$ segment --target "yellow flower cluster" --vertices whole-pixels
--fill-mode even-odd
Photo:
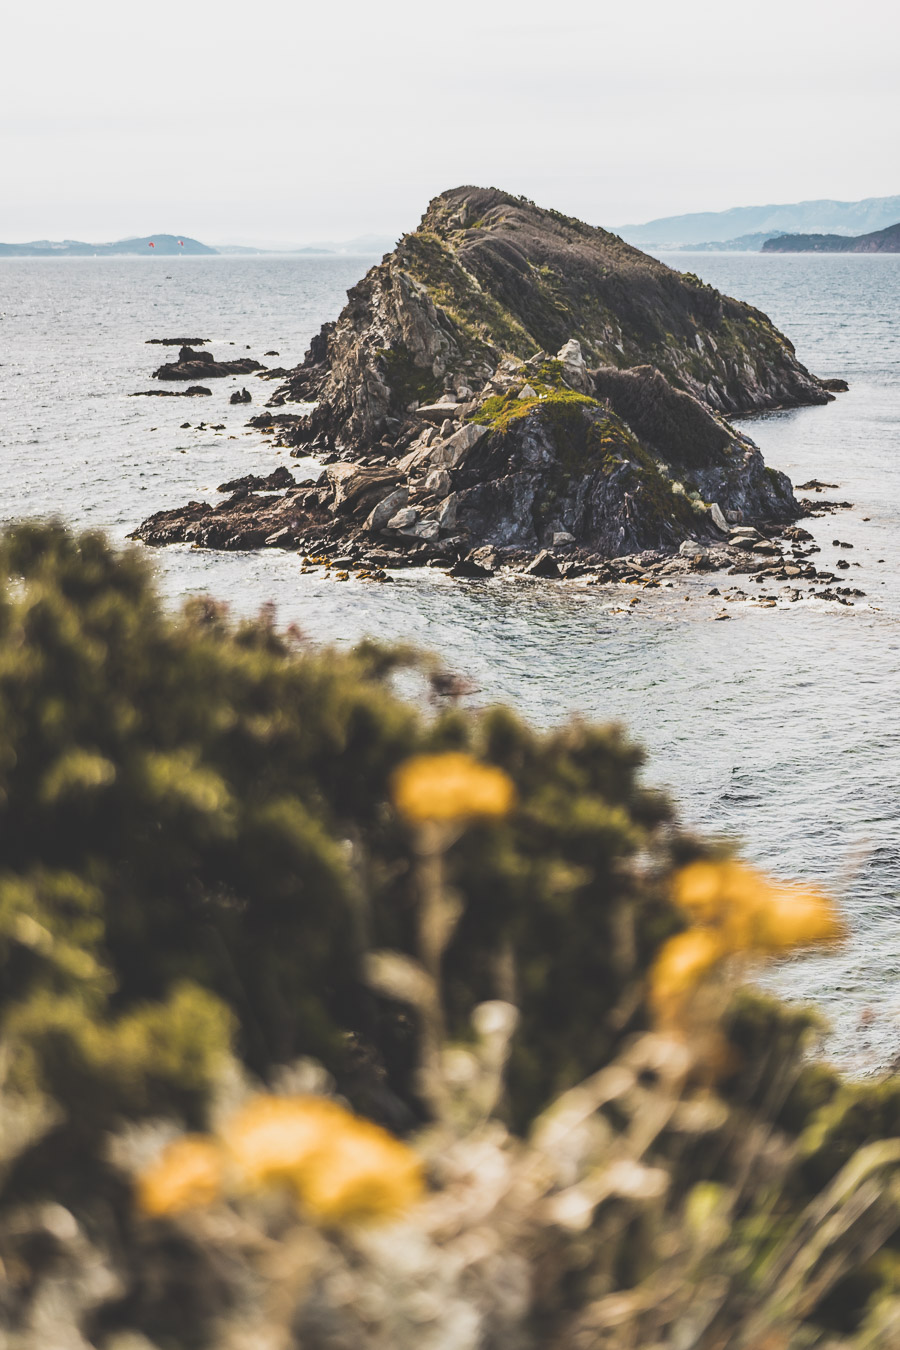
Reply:
[[[209,1137],[200,1135],[185,1135],[169,1145],[158,1162],[139,1177],[137,1187],[137,1199],[140,1208],[149,1216],[158,1217],[212,1204],[220,1195],[223,1183],[224,1157],[216,1141]]]
[[[508,775],[498,767],[481,763],[468,754],[460,752],[449,752],[443,754],[414,757],[400,766],[393,778],[393,800],[399,811],[410,820],[416,822],[450,822],[482,817],[498,817],[507,814],[515,803],[515,789]]]
[[[692,927],[663,944],[651,973],[651,1001],[660,1022],[677,1026],[697,986],[728,958],[737,954],[772,954],[809,946],[831,944],[843,936],[843,926],[831,901],[818,892],[774,883],[756,871],[736,861],[697,862],[681,870],[674,880],[673,899],[693,919]]]
[[[324,1224],[356,1223],[388,1218],[403,1212],[421,1197],[423,1186],[421,1162],[413,1150],[370,1121],[355,1116],[327,1098],[260,1096],[252,1100],[226,1123],[219,1136],[185,1136],[168,1147],[159,1160],[138,1179],[137,1196],[140,1208],[152,1217],[174,1214],[211,1204],[230,1188],[246,1193],[280,1186],[289,1189],[308,1216]]]

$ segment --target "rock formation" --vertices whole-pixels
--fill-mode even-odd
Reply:
[[[396,437],[406,422],[411,403],[429,404],[448,393],[465,402],[484,385],[504,355],[528,359],[540,351],[555,352],[571,337],[579,341],[587,364],[624,368],[651,361],[671,382],[719,412],[730,414],[828,401],[826,393],[796,359],[792,345],[762,313],[660,263],[607,232],[492,189],[459,188],[433,200],[420,226],[349,292],[348,303],[336,323],[325,325],[284,390],[289,399],[319,401],[308,430],[323,441],[354,449]]]
[[[209,547],[247,548],[265,545],[369,555],[458,564],[485,549],[525,564],[544,549],[568,553],[581,564],[647,550],[676,551],[683,541],[721,543],[733,525],[784,525],[800,514],[787,477],[766,468],[755,444],[727,423],[724,414],[827,401],[833,396],[797,361],[792,347],[763,314],[647,257],[613,235],[495,190],[462,188],[433,200],[420,226],[354,288],[338,321],[324,325],[304,360],[270,402],[313,402],[309,414],[265,413],[252,421],[274,430],[295,455],[319,455],[326,461],[321,478],[288,488],[283,498],[259,498],[244,488],[223,504],[190,503],[184,510],[158,513],[136,531],[149,544],[189,540]],[[185,350],[167,370],[192,368],[204,354]]]
[[[250,358],[243,358],[231,361],[217,361],[210,352],[202,350],[198,351],[187,345],[180,348],[177,360],[165,363],[153,372],[153,378],[173,381],[220,378],[235,374],[245,374],[263,370],[262,364]]]

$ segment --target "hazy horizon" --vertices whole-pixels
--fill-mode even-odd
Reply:
[[[204,241],[275,247],[372,234],[394,236],[416,226],[430,197],[461,184],[494,185],[608,228],[689,212],[826,198],[848,201],[897,193],[898,95],[894,67],[900,19],[897,9],[864,0],[848,21],[836,5],[760,0],[751,16],[698,0],[687,14],[657,0],[626,13],[577,0],[549,22],[545,5],[460,2],[450,14],[432,13],[403,0],[378,10],[352,3],[325,13],[273,0],[258,18],[226,0],[210,15],[200,6],[126,12],[109,0],[91,0],[77,8],[52,0],[39,10],[18,6],[5,19],[8,59],[0,101],[4,177],[0,240],[20,243],[40,238],[112,241],[162,225]]]

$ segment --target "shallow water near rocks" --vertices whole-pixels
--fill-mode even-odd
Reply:
[[[852,501],[854,509],[806,522],[821,547],[818,566],[851,560],[840,582],[868,592],[851,606],[781,599],[774,608],[708,596],[711,586],[782,596],[780,582],[758,586],[746,578],[693,577],[654,591],[513,580],[456,583],[433,571],[402,573],[384,586],[300,574],[297,557],[281,553],[215,554],[176,548],[153,554],[163,592],[174,600],[206,590],[246,614],[273,600],[282,623],[296,622],[313,640],[346,644],[366,635],[410,641],[434,650],[476,685],[475,701],[505,700],[543,726],[570,716],[622,721],[649,752],[647,780],[671,789],[687,822],[705,831],[741,838],[746,857],[778,874],[831,883],[840,897],[853,937],[838,954],[787,961],[768,980],[790,997],[816,1000],[832,1024],[829,1054],[847,1067],[872,1072],[900,1052],[900,730],[896,714],[900,675],[900,257],[677,254],[664,259],[763,309],[793,339],[801,360],[819,375],[846,377],[852,390],[828,406],[750,418],[741,425],[797,484],[815,478],[840,486],[820,496]],[[213,381],[211,398],[129,398],[132,391],[161,387],[148,376],[172,351],[144,343],[149,337],[207,336],[221,358],[251,357],[291,367],[372,260],[363,258],[216,258],[16,260],[0,261],[0,517],[58,514],[73,525],[103,528],[119,541],[151,511],[212,495],[219,481],[286,463],[303,478],[303,468],[244,425],[276,387],[253,377]],[[228,395],[246,385],[254,405],[230,407]],[[834,538],[851,542],[853,551],[833,548]]]

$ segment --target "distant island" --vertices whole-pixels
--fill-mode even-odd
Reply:
[[[900,223],[896,223],[884,229],[852,237],[848,237],[835,234],[785,234],[766,240],[762,247],[762,252],[773,253],[819,252],[840,253],[900,253]]]
[[[0,243],[0,256],[27,257],[49,257],[139,255],[214,254],[219,251],[190,237],[167,234],[157,234],[142,237],[125,239],[110,243],[91,243],[73,240],[54,241],[41,240],[18,244]]]
[[[22,243],[0,243],[0,257],[51,257],[140,256],[211,255],[253,255],[280,254],[324,256],[341,254],[366,256],[385,253],[394,246],[394,238],[371,235],[362,236],[340,242],[314,243],[302,246],[285,246],[281,248],[266,248],[244,245],[221,245],[213,247],[190,237],[170,234],[155,234],[136,238],[129,238],[109,243],[93,243],[75,240],[39,240]]]
[[[866,198],[852,203],[826,199],[795,203],[736,207],[724,211],[686,214],[655,219],[642,224],[622,225],[617,232],[626,241],[643,249],[702,251],[742,250],[759,251],[770,237],[792,233],[819,233],[850,237],[882,230],[900,219],[900,196]]]

